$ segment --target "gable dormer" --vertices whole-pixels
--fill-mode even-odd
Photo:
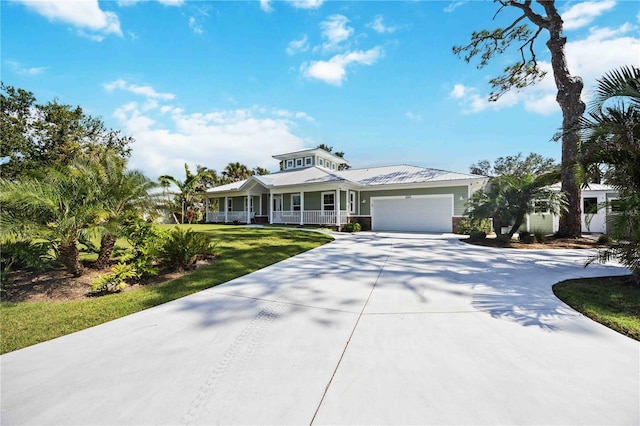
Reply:
[[[290,170],[316,166],[327,170],[334,171],[338,170],[342,164],[348,164],[348,161],[325,150],[318,148],[311,148],[273,156],[273,158],[279,160],[281,165],[281,170]]]

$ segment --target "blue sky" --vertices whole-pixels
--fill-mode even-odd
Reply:
[[[41,103],[56,98],[59,102],[79,106],[136,139],[130,164],[153,178],[165,173],[183,177],[183,164],[202,165],[221,171],[228,162],[240,161],[250,167],[259,166],[278,170],[273,155],[324,143],[344,152],[354,168],[401,163],[465,172],[477,160],[531,151],[560,160],[560,144],[549,141],[562,122],[551,75],[536,86],[506,95],[497,103],[487,103],[488,80],[507,64],[513,53],[496,58],[490,66],[479,70],[450,53],[452,45],[467,43],[472,31],[510,23],[515,14],[509,10],[492,21],[497,5],[488,1],[416,1],[398,2],[278,1],[224,2],[167,0],[73,1],[12,1],[1,1],[2,47],[2,81],[32,91]],[[617,66],[640,63],[640,10],[637,2],[606,0],[595,2],[557,2],[564,18],[570,71],[585,79],[585,101],[599,76]],[[549,67],[544,33],[536,45],[540,62]]]

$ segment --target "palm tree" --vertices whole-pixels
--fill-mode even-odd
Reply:
[[[511,238],[523,224],[526,214],[533,212],[535,201],[541,200],[546,203],[551,213],[558,214],[566,205],[563,193],[549,187],[560,180],[559,170],[538,175],[527,173],[520,175],[504,175],[493,178],[490,183],[490,187],[487,191],[481,190],[476,192],[468,202],[466,214],[472,219],[480,220],[489,217],[493,218],[495,233],[500,234],[502,225],[512,223],[507,235]]]
[[[185,174],[186,176],[184,181],[179,180],[169,175],[164,175],[159,177],[160,184],[166,187],[172,184],[178,187],[180,193],[178,197],[178,201],[181,205],[181,223],[184,224],[185,210],[193,206],[197,199],[197,193],[205,189],[203,182],[208,179],[213,179],[213,174],[215,171],[202,167],[198,166],[197,173],[193,174],[185,162]]]
[[[225,168],[222,174],[223,174],[225,182],[228,183],[235,182],[247,179],[253,175],[253,172],[245,165],[238,162],[233,163],[229,163]]]
[[[2,207],[2,234],[18,234],[49,239],[56,245],[58,257],[67,270],[75,276],[81,275],[83,269],[79,259],[79,253],[77,245],[79,234],[85,234],[106,216],[100,194],[97,176],[90,162],[75,159],[68,167],[57,166],[49,168],[40,176],[33,178],[26,178],[16,182],[0,179],[0,203]]]
[[[145,210],[152,209],[155,205],[155,197],[151,196],[150,191],[158,185],[152,181],[139,171],[122,169],[112,156],[106,156],[99,165],[100,169],[99,180],[102,199],[106,213],[106,217],[103,223],[99,255],[95,265],[97,269],[107,267],[116,242],[116,237],[120,236],[122,227],[125,220],[130,217],[140,217]]]
[[[607,73],[598,83],[588,116],[584,117],[580,124],[582,132],[580,151],[582,163],[584,168],[598,168],[603,164],[606,168],[604,174],[605,180],[616,187],[620,194],[617,206],[620,211],[612,216],[609,224],[615,244],[609,248],[601,251],[591,261],[605,262],[611,259],[617,259],[632,270],[636,282],[640,283],[640,68],[628,66]]]
[[[261,175],[266,175],[270,174],[270,171],[268,169],[264,168],[257,166],[259,167],[255,167],[252,171],[254,175],[263,176]]]

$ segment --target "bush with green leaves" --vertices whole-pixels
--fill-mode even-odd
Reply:
[[[537,242],[537,239],[535,235],[527,231],[521,231],[518,238],[521,243],[528,244],[533,244]]]
[[[126,280],[137,277],[137,273],[132,266],[123,263],[119,263],[111,268],[111,273],[103,275],[94,280],[91,286],[93,292],[100,293],[107,293],[118,292],[125,288],[127,284]]]
[[[464,235],[470,235],[474,232],[484,232],[485,235],[491,232],[491,228],[490,221],[486,219],[467,218],[462,219],[459,223],[457,233]]]
[[[482,231],[470,231],[469,241],[473,242],[477,242],[485,240],[487,235],[486,232]]]
[[[136,273],[138,279],[147,276],[154,276],[159,273],[159,269],[156,264],[157,259],[159,255],[159,250],[167,236],[167,232],[157,227],[152,224],[139,219],[131,221],[125,225],[123,230],[127,240],[132,247],[131,251],[127,254],[121,256],[121,260],[130,264]]]
[[[343,231],[345,232],[349,232],[353,233],[354,232],[359,232],[363,229],[362,228],[361,224],[357,222],[351,222],[353,223],[348,223],[343,226]]]
[[[547,239],[547,233],[539,229],[534,229],[532,232],[533,235],[538,243],[545,243]]]
[[[0,281],[5,283],[7,274],[12,270],[19,269],[44,270],[52,266],[54,261],[52,254],[52,244],[47,241],[38,242],[23,240],[5,241],[0,246]]]
[[[609,245],[612,241],[611,237],[609,235],[605,234],[601,234],[598,238],[597,243],[599,245]]]
[[[180,270],[189,269],[193,268],[198,260],[208,258],[213,256],[215,247],[210,241],[208,236],[202,233],[196,232],[190,229],[184,229],[176,227],[168,233],[167,237],[159,248],[158,253],[158,259],[163,265],[173,269]]]

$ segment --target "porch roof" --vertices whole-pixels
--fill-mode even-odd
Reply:
[[[486,177],[477,175],[467,174],[407,165],[388,166],[358,169],[352,169],[340,171],[332,171],[314,166],[296,170],[282,171],[267,175],[253,176],[248,179],[213,188],[207,190],[206,194],[220,194],[243,191],[250,188],[251,183],[258,183],[267,189],[343,182],[362,188],[383,186],[388,185],[450,182],[454,184],[464,181],[486,179]]]

